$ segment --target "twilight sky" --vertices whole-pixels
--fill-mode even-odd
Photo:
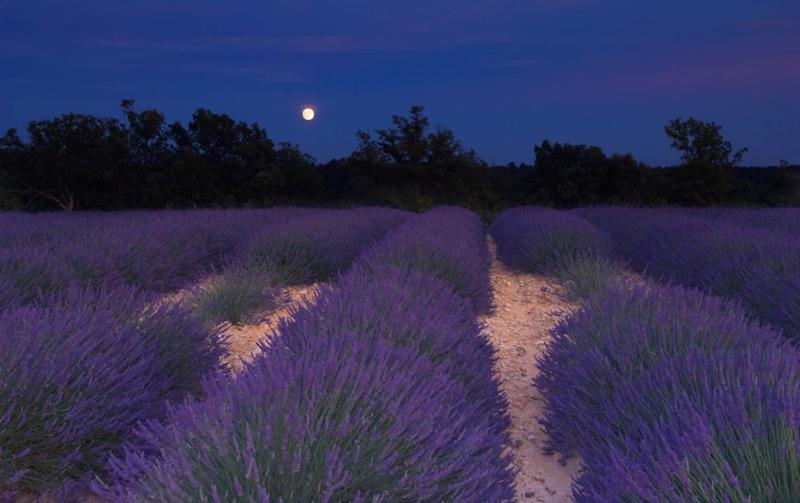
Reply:
[[[187,120],[200,105],[265,127],[273,140],[294,142],[321,161],[346,155],[356,146],[355,130],[386,126],[392,113],[404,113],[413,103],[425,106],[434,124],[450,126],[464,143],[489,162],[532,161],[532,146],[544,140],[600,145],[609,152],[629,152],[651,164],[672,164],[678,160],[662,130],[668,119],[679,116],[719,121],[734,145],[751,147],[743,164],[776,164],[781,158],[800,164],[800,0],[355,0],[0,0],[0,129],[23,128],[28,121],[67,112],[117,115],[120,98],[134,98],[140,107],[157,107],[171,120]],[[299,110],[308,103],[317,107],[317,121],[303,123]]]

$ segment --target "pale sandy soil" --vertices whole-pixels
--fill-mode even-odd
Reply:
[[[256,317],[260,322],[255,324],[229,325],[223,330],[228,339],[229,356],[224,360],[234,372],[241,370],[245,364],[251,360],[259,350],[258,344],[262,341],[268,342],[268,338],[278,327],[281,320],[289,317],[290,311],[293,307],[313,303],[318,291],[326,283],[317,283],[308,285],[296,286],[283,288],[281,293],[287,298],[287,302],[277,309],[260,313]],[[177,292],[165,296],[158,302],[167,303],[179,303],[189,295],[190,289],[183,289]],[[218,276],[211,276],[201,281],[198,285],[204,285],[214,280]]]
[[[496,369],[503,391],[507,394],[512,425],[510,429],[515,467],[519,470],[516,479],[516,495],[519,502],[540,502],[552,503],[571,502],[571,482],[580,470],[580,462],[574,459],[566,465],[560,464],[556,457],[542,454],[541,447],[546,436],[538,422],[543,413],[543,399],[532,383],[537,371],[535,363],[549,338],[549,330],[576,305],[561,300],[559,286],[543,276],[515,273],[504,266],[496,257],[494,244],[490,239],[489,246],[492,257],[491,278],[496,308],[492,315],[481,318],[486,327],[484,332],[498,351]]]
[[[317,293],[323,284],[318,283],[310,285],[284,288],[283,292],[288,296],[288,302],[276,310],[263,314],[259,317],[262,321],[258,324],[229,326],[225,329],[225,334],[228,338],[228,344],[229,354],[225,361],[234,371],[238,371],[259,352],[259,342],[268,342],[268,338],[276,331],[281,321],[289,317],[292,308],[302,305],[308,305],[314,302]]]

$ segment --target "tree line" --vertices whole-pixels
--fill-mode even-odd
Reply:
[[[347,206],[368,204],[387,205],[417,211],[444,204],[465,206],[487,215],[513,205],[536,204],[565,208],[603,204],[708,206],[713,205],[752,205],[785,206],[800,204],[800,168],[782,162],[780,166],[758,169],[737,167],[747,150],[737,150],[723,137],[721,125],[692,119],[673,119],[664,129],[669,141],[681,154],[681,164],[669,168],[650,167],[628,155],[607,155],[600,147],[544,142],[534,148],[534,164],[491,166],[462,144],[448,128],[433,128],[422,107],[413,106],[407,115],[394,115],[388,128],[356,132],[360,145],[349,156],[321,164],[292,143],[275,143],[258,123],[248,124],[200,107],[188,123],[170,122],[156,109],[137,110],[132,99],[121,102],[121,119],[69,114],[28,123],[25,138],[11,128],[0,139],[0,209],[41,210],[110,210],[134,208],[244,207],[283,205]]]

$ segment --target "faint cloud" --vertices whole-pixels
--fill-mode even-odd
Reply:
[[[797,22],[781,19],[754,18],[745,21],[743,25],[745,29],[761,31],[781,31],[789,29],[793,30],[793,31],[797,29]]]
[[[541,65],[544,61],[540,58],[522,58],[518,59],[515,59],[503,61],[498,64],[499,67],[506,68],[523,68]]]
[[[372,36],[312,35],[286,36],[237,36],[150,40],[146,40],[127,37],[99,37],[84,39],[80,44],[85,47],[98,48],[164,51],[171,52],[201,52],[222,49],[230,49],[250,51],[269,51],[289,53],[322,54],[367,51],[399,51],[457,47],[478,44],[501,43],[508,41],[508,37],[503,35],[466,36],[454,37],[431,32],[430,36],[388,36],[384,34]]]
[[[304,81],[303,77],[299,74],[280,70],[268,65],[229,64],[203,63],[181,64],[181,69],[191,73],[205,74],[218,76],[233,75],[244,77],[257,81],[265,83],[300,83]]]
[[[788,48],[777,50],[748,51],[736,46],[726,48],[722,47],[700,54],[663,55],[646,61],[631,61],[616,65],[597,67],[582,75],[581,82],[591,81],[591,90],[605,92],[621,92],[632,95],[653,96],[684,96],[688,94],[742,94],[770,92],[780,89],[800,89],[800,51],[792,51]]]

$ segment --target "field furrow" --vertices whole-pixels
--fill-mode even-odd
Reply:
[[[544,276],[514,272],[497,259],[494,242],[490,240],[488,244],[492,261],[490,272],[496,311],[482,319],[485,325],[484,333],[497,351],[495,369],[503,391],[507,395],[511,424],[510,431],[515,465],[519,471],[516,476],[516,497],[519,502],[531,501],[552,503],[571,502],[571,482],[581,466],[579,460],[571,459],[566,465],[559,462],[556,456],[544,454],[542,450],[545,435],[538,422],[544,411],[544,403],[540,393],[530,383],[537,373],[536,361],[543,353],[550,336],[550,330],[575,306],[564,301],[559,293],[559,286]]]

